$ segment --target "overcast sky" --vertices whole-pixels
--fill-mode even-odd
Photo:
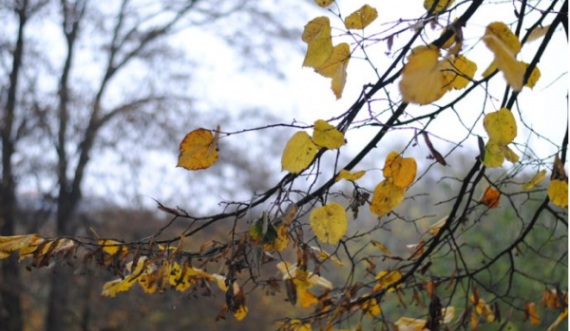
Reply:
[[[337,101],[330,89],[330,80],[314,73],[312,69],[301,67],[304,54],[289,45],[283,45],[279,59],[273,64],[286,74],[282,80],[269,72],[243,69],[243,63],[236,51],[214,35],[197,30],[180,32],[180,38],[204,39],[192,51],[200,60],[201,66],[197,68],[196,81],[201,82],[192,87],[192,93],[203,97],[200,106],[205,108],[235,110],[246,108],[258,108],[274,114],[284,123],[290,123],[294,119],[303,123],[312,124],[317,118],[328,119],[343,113],[356,100],[364,84],[375,83],[376,77],[368,63],[361,59],[362,54],[356,51],[348,67],[348,78],[342,99]],[[561,143],[567,122],[566,97],[568,82],[568,47],[563,33],[557,33],[539,64],[542,76],[533,91],[526,87],[519,97],[522,119],[537,132],[557,144]],[[480,79],[482,73],[492,60],[492,54],[481,41],[486,26],[493,21],[501,21],[508,24],[516,21],[512,2],[508,1],[487,2],[476,14],[463,31],[465,37],[464,54],[479,65],[475,79]],[[387,28],[383,23],[421,16],[425,11],[420,0],[370,2],[378,9],[379,17],[366,31],[367,35]],[[442,153],[452,149],[452,142],[458,142],[466,137],[467,131],[453,112],[448,111],[438,117],[436,122],[430,126],[429,131],[442,139],[433,141]],[[375,66],[382,72],[392,60],[397,49],[410,39],[411,31],[396,36],[391,54],[384,42],[369,47],[367,51]],[[470,128],[482,112],[485,92],[481,87],[458,106],[457,110],[466,126]],[[516,115],[519,132],[515,142],[528,144],[541,158],[556,152],[556,146],[532,134],[521,122],[521,117]],[[347,136],[349,144],[343,148],[345,152],[353,155],[357,153],[365,141],[375,133],[377,129],[363,129],[349,132]],[[490,84],[487,112],[499,109],[505,84],[501,73]],[[297,18],[305,23],[315,17],[323,15],[330,17],[334,36],[343,32],[333,27],[343,28],[341,21],[326,10],[315,6],[310,11],[299,12]],[[389,144],[400,145],[410,140],[414,130],[399,130],[389,136]],[[541,40],[525,45],[518,59],[530,62]],[[342,14],[346,16],[366,2],[340,0],[339,5]],[[170,179],[181,180],[186,175],[184,170],[166,166]],[[434,109],[429,106],[410,106],[407,111],[414,116]],[[477,149],[477,140],[471,137],[463,145],[462,152]],[[487,138],[481,120],[475,127],[474,133]],[[378,166],[384,162],[381,155],[390,152],[389,147],[370,157],[378,158]],[[231,129],[247,128],[249,124],[245,121],[231,124]],[[527,28],[538,17],[538,13],[527,16],[525,22]],[[353,41],[347,37],[333,37],[333,44]],[[426,155],[424,149],[413,156],[421,163]],[[396,83],[391,89],[393,99],[399,99]],[[468,3],[450,16],[452,20],[466,8]],[[451,92],[442,101],[449,100],[461,92]],[[287,137],[293,134],[295,130],[281,129]],[[165,161],[165,165],[175,163],[175,157]],[[428,35],[436,39],[439,34],[439,30]],[[274,165],[276,173],[281,170],[277,161]],[[152,182],[142,188],[152,190]],[[511,163],[505,162],[503,166],[507,171]],[[387,105],[378,103],[378,110]],[[279,151],[285,146],[275,146]],[[410,23],[402,23],[399,29]],[[547,5],[543,0],[540,7]],[[333,4],[332,11],[338,11]],[[299,45],[304,49],[299,37]]]

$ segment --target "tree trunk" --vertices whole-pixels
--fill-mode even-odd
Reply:
[[[23,1],[15,11],[19,18],[18,34],[13,57],[12,69],[9,77],[10,81],[5,107],[2,111],[2,118],[0,126],[0,134],[2,141],[2,180],[0,184],[0,235],[6,236],[15,235],[16,191],[16,185],[12,167],[12,158],[15,150],[13,133],[15,113],[17,101],[17,90],[19,73],[22,62],[24,47],[24,28],[26,24],[28,1]],[[16,256],[3,261],[1,265],[0,294],[0,330],[19,331],[23,329],[23,322],[20,295],[22,288],[18,263]]]

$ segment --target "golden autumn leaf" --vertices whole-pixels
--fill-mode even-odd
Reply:
[[[548,31],[550,27],[550,25],[546,25],[548,26],[540,27],[535,27],[531,32],[528,38],[527,37],[527,42],[531,42],[536,40],[544,36]]]
[[[299,289],[297,294],[298,298],[297,301],[299,302],[300,306],[306,308],[316,304],[319,302],[318,298],[311,292],[305,289]]]
[[[539,183],[546,177],[547,171],[544,169],[543,169],[533,177],[533,178],[523,185],[523,190],[529,190],[533,188]]]
[[[452,322],[455,317],[455,309],[453,306],[449,306],[445,308],[442,308],[443,324],[447,324]]]
[[[533,302],[527,302],[524,307],[525,313],[525,320],[530,319],[530,323],[533,325],[539,325],[540,323],[540,318],[537,311],[536,310],[536,304]]]
[[[282,169],[292,173],[297,174],[304,170],[308,166],[310,165],[318,151],[318,147],[314,143],[309,135],[303,131],[299,131],[293,135],[293,136],[288,142],[283,153],[281,162],[282,164]]]
[[[437,13],[447,9],[453,4],[455,0],[424,0],[424,7],[427,11],[428,10],[433,6],[436,1],[438,1],[437,5],[436,6],[433,11],[433,13]]]
[[[418,46],[412,50],[412,54],[408,56],[408,60],[402,72],[402,78],[399,85],[400,90],[404,102],[409,103],[416,103],[422,105],[429,104],[441,98],[447,92],[444,88],[446,81],[440,70],[441,66],[439,61],[440,51],[436,47]]]
[[[416,259],[420,257],[425,251],[425,246],[426,242],[424,241],[420,241],[419,243],[406,245],[408,252],[412,254],[409,259]]]
[[[342,169],[339,173],[335,179],[335,183],[343,179],[344,179],[348,181],[355,181],[359,179],[364,176],[366,172],[364,171],[350,172],[344,169]]]
[[[552,180],[549,186],[548,191],[548,196],[552,203],[560,207],[565,208],[568,206],[568,184],[566,181],[558,180]]]
[[[234,313],[234,315],[237,321],[239,321],[243,320],[248,313],[248,308],[244,305],[240,305]]]
[[[316,4],[323,8],[326,7],[330,6],[334,1],[335,0],[315,0]]]
[[[331,202],[325,206],[313,209],[310,215],[310,224],[311,228],[317,237],[319,241],[332,245],[336,245],[346,232],[348,228],[348,222],[346,213],[343,207],[339,204],[335,202]]]
[[[516,56],[521,48],[520,42],[516,36],[504,23],[499,22],[495,22],[488,25],[484,35],[483,40],[487,47],[494,53],[495,57],[493,62],[496,67],[503,72],[508,83],[515,91],[520,91],[523,86],[523,80],[525,71],[523,66],[520,62],[516,60]],[[490,74],[493,70],[488,69],[484,72]]]
[[[410,186],[413,182],[416,176],[417,168],[416,162],[414,158],[402,158],[397,152],[391,151],[386,159],[385,164],[383,171],[384,177],[395,185],[404,189]]]
[[[390,250],[383,244],[375,240],[371,240],[371,244],[382,252],[387,255],[391,255],[392,254]]]
[[[483,316],[486,318],[487,322],[491,323],[495,321],[495,316],[492,310],[488,304],[481,298],[476,298],[474,295],[470,296],[470,300],[475,306],[475,310],[478,316],[479,315]]]
[[[425,326],[427,323],[427,321],[422,319],[418,319],[406,317],[401,317],[394,323],[395,329],[397,331],[420,331],[424,330]]]
[[[311,325],[307,323],[303,323],[303,322],[297,319],[293,319],[289,321],[287,330],[290,331],[310,331],[312,330]]]
[[[446,216],[442,218],[428,228],[428,232],[433,236],[437,235],[441,229],[445,224],[447,221],[449,217],[450,216]]]
[[[533,89],[537,82],[541,76],[541,73],[537,65],[535,67],[532,72],[528,79],[528,80],[524,86],[526,86],[532,89]],[[528,63],[521,61],[520,62],[524,68],[525,74],[529,65]]]
[[[474,76],[477,69],[477,65],[462,55],[458,55],[444,60],[441,66],[441,71],[443,76],[445,80],[445,85],[444,87],[448,90],[455,89],[459,90],[465,88]]]
[[[494,209],[492,208],[497,208],[500,204],[500,200],[501,192],[497,190],[491,186],[488,186],[485,191],[481,199],[480,198],[480,202],[484,204],[488,207]]]
[[[389,271],[384,270],[379,272],[376,277],[377,283],[373,288],[371,292],[376,292],[388,287],[393,284],[399,281],[402,277],[402,273],[397,270],[387,270]],[[388,288],[387,292],[394,292],[395,290],[393,287],[389,289]],[[400,289],[401,284],[396,286]]]
[[[314,125],[313,142],[319,147],[323,147],[329,149],[337,149],[344,145],[344,134],[339,131],[333,126],[323,120],[317,120]]]
[[[346,17],[345,22],[345,27],[348,29],[363,29],[366,27],[377,18],[378,14],[377,10],[366,4],[359,9]]]
[[[264,244],[263,249],[266,251],[274,251],[281,252],[285,250],[289,244],[290,240],[288,231],[289,229],[286,224],[282,224],[276,228],[277,238],[270,243]]]
[[[565,290],[560,293],[560,295],[556,289],[545,289],[543,294],[542,303],[544,307],[555,309],[559,309],[564,307],[564,303],[568,304],[568,294]]]
[[[337,99],[340,99],[346,83],[347,75],[347,68],[350,58],[350,46],[346,43],[342,43],[333,47],[332,53],[328,59],[324,62],[315,68],[318,73],[328,78],[332,78],[331,87]]]
[[[510,162],[515,163],[519,162],[520,159],[518,155],[511,149],[507,146],[503,146],[503,153],[506,159]]]
[[[507,108],[503,108],[498,111],[487,114],[484,118],[484,127],[486,131],[489,135],[490,140],[492,140],[500,144],[507,144],[512,142],[517,135],[517,126],[516,121],[511,111]]]
[[[119,293],[128,291],[136,281],[133,279],[128,277],[125,280],[119,279],[104,283],[103,290],[100,296],[114,298]]]
[[[333,48],[331,34],[330,20],[326,17],[322,16],[314,19],[305,25],[303,34],[302,35],[302,40],[309,45],[308,46],[307,52],[302,66],[317,68],[326,62],[333,52]]]
[[[199,128],[187,134],[180,144],[180,155],[179,155],[177,167],[182,167],[188,170],[199,170],[208,168],[214,164],[218,157],[218,152],[215,140],[210,130]]]
[[[0,236],[0,259],[4,259],[10,256],[10,253],[17,250],[24,250],[29,253],[36,250],[37,246],[43,239],[33,233],[28,235],[2,236]],[[21,258],[26,254],[20,254]]]
[[[485,151],[484,162],[483,162],[486,167],[501,167],[505,159],[504,150],[504,146],[494,140],[489,140],[485,146]]]
[[[310,246],[311,250],[317,255],[319,259],[324,261],[329,260],[335,262],[338,267],[340,267],[344,266],[344,263],[337,258],[336,256],[332,255],[321,249],[317,247],[313,246]]]
[[[127,247],[120,242],[111,240],[100,240],[99,239],[98,244],[104,247],[102,247],[103,252],[104,252],[110,255],[116,255],[119,251],[124,254],[128,252],[128,247]],[[117,245],[115,246],[108,246],[110,245]]]
[[[385,180],[378,184],[375,188],[373,196],[370,207],[371,212],[381,217],[393,210],[397,206],[403,201],[404,197],[404,188],[399,186],[395,185],[387,180]]]
[[[315,285],[321,286],[329,289],[333,289],[333,284],[326,279],[311,272],[302,271],[298,268],[296,264],[292,264],[286,261],[282,261],[277,264],[277,268],[283,273],[283,280],[291,279],[295,280],[298,286],[306,288]]]
[[[379,316],[382,312],[381,308],[376,299],[372,298],[367,300],[363,303],[361,308],[368,316],[375,317]],[[367,297],[368,295],[366,294],[362,297]]]

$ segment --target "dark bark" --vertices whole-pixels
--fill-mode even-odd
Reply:
[[[10,84],[4,108],[2,114],[0,133],[2,141],[2,180],[0,186],[0,234],[4,236],[15,235],[16,192],[16,185],[12,165],[12,159],[15,148],[15,141],[13,136],[14,122],[17,99],[18,80],[24,51],[24,31],[27,20],[27,11],[28,1],[24,0],[16,10],[19,21],[18,33],[9,80]],[[22,286],[17,258],[13,257],[4,261],[1,266],[0,293],[0,330],[14,331],[23,329],[23,321],[20,296]]]
[[[68,153],[66,148],[69,118],[69,103],[70,99],[69,86],[69,79],[73,63],[74,51],[81,21],[86,9],[86,0],[79,0],[72,4],[67,1],[62,0],[61,5],[63,21],[62,26],[66,42],[67,52],[58,88],[59,104],[58,111],[59,127],[57,148],[58,160],[58,177],[59,189],[57,202],[56,235],[71,235],[68,222],[80,198],[80,194],[72,192],[68,182]],[[46,317],[46,330],[64,330],[69,328],[70,321],[68,317],[71,316],[67,301],[67,288],[68,280],[65,273],[57,267],[51,279],[51,284],[48,299],[48,311]]]

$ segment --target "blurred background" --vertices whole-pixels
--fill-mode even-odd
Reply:
[[[155,199],[168,206],[179,206],[195,216],[221,211],[224,201],[245,201],[275,184],[282,177],[280,157],[287,140],[297,130],[286,125],[304,126],[342,114],[357,98],[365,84],[376,82],[375,68],[383,69],[412,34],[409,28],[425,11],[420,0],[371,3],[378,7],[378,44],[364,55],[360,50],[354,53],[348,69],[348,81],[342,100],[336,100],[326,79],[301,66],[306,48],[300,37],[304,25],[316,16],[327,15],[341,29],[342,22],[310,0],[269,1],[261,0],[180,0],[168,1],[132,0],[110,1],[0,0],[0,93],[2,155],[2,184],[0,194],[0,236],[35,232],[44,236],[97,236],[133,240],[148,236],[164,225],[169,217],[157,210]],[[242,322],[215,320],[225,297],[220,291],[213,297],[171,292],[147,296],[136,289],[112,299],[100,298],[101,284],[114,278],[113,271],[74,265],[34,269],[29,261],[17,262],[17,258],[2,261],[0,289],[0,330],[227,330],[273,329],[275,319],[300,313],[287,302],[285,292],[257,291],[248,296],[249,316]],[[417,129],[414,125],[391,132],[389,142],[364,160],[359,168],[371,170],[359,185],[372,189],[381,178],[382,154],[404,149],[418,160],[420,173],[426,177],[414,185],[409,206],[401,214],[420,222],[386,224],[376,235],[397,254],[406,254],[406,244],[415,244],[431,223],[444,216],[447,205],[438,204],[457,188],[457,182],[440,178],[460,176],[477,151],[476,134],[485,135],[482,125],[475,126],[482,112],[481,97],[499,105],[505,82],[496,78],[487,89],[475,90],[455,112],[442,114],[431,129],[436,136],[435,146],[449,155],[446,170],[434,169],[428,153],[410,146]],[[558,33],[540,65],[543,77],[533,92],[520,97],[518,149],[529,166],[522,177],[529,179],[544,163],[530,161],[550,159],[557,151],[566,126],[567,48],[563,33]],[[226,137],[220,140],[220,160],[207,171],[189,172],[176,166],[179,144],[186,133],[199,127],[213,129],[219,124],[225,133],[277,124],[285,126]],[[514,22],[512,2],[484,4],[465,31],[466,54],[479,65],[478,74],[491,62],[492,54],[479,43],[486,25],[494,20]],[[495,226],[481,227],[474,247],[507,238],[513,215],[507,211],[494,218]],[[535,277],[567,279],[567,267],[528,253],[525,262],[529,269],[543,274]],[[347,132],[348,144],[340,158],[342,165],[359,151],[362,142],[377,132],[375,128],[365,126]],[[354,231],[377,222],[366,207],[350,227]],[[333,11],[348,15],[366,2],[339,0]],[[520,285],[519,297],[541,294],[544,286],[531,282]],[[224,238],[229,230],[223,226],[208,228],[203,239]],[[566,251],[566,229],[559,239],[548,244],[548,252]],[[380,116],[391,100],[378,100],[369,111]],[[323,271],[332,282],[344,279],[342,269]],[[333,29],[333,43],[352,40],[340,29]],[[406,27],[388,46],[381,33],[392,33]],[[176,235],[187,225],[178,223],[163,235]],[[410,107],[409,113],[429,112],[428,107]],[[529,45],[527,63],[539,44]],[[473,251],[472,261],[482,260],[481,252]],[[438,37],[439,30],[430,31],[427,41]],[[399,101],[397,86],[392,86],[391,95]],[[191,242],[189,248],[199,248],[203,242]],[[340,187],[351,193],[349,184]],[[410,309],[396,305],[392,309]],[[538,192],[544,194],[545,183]]]

